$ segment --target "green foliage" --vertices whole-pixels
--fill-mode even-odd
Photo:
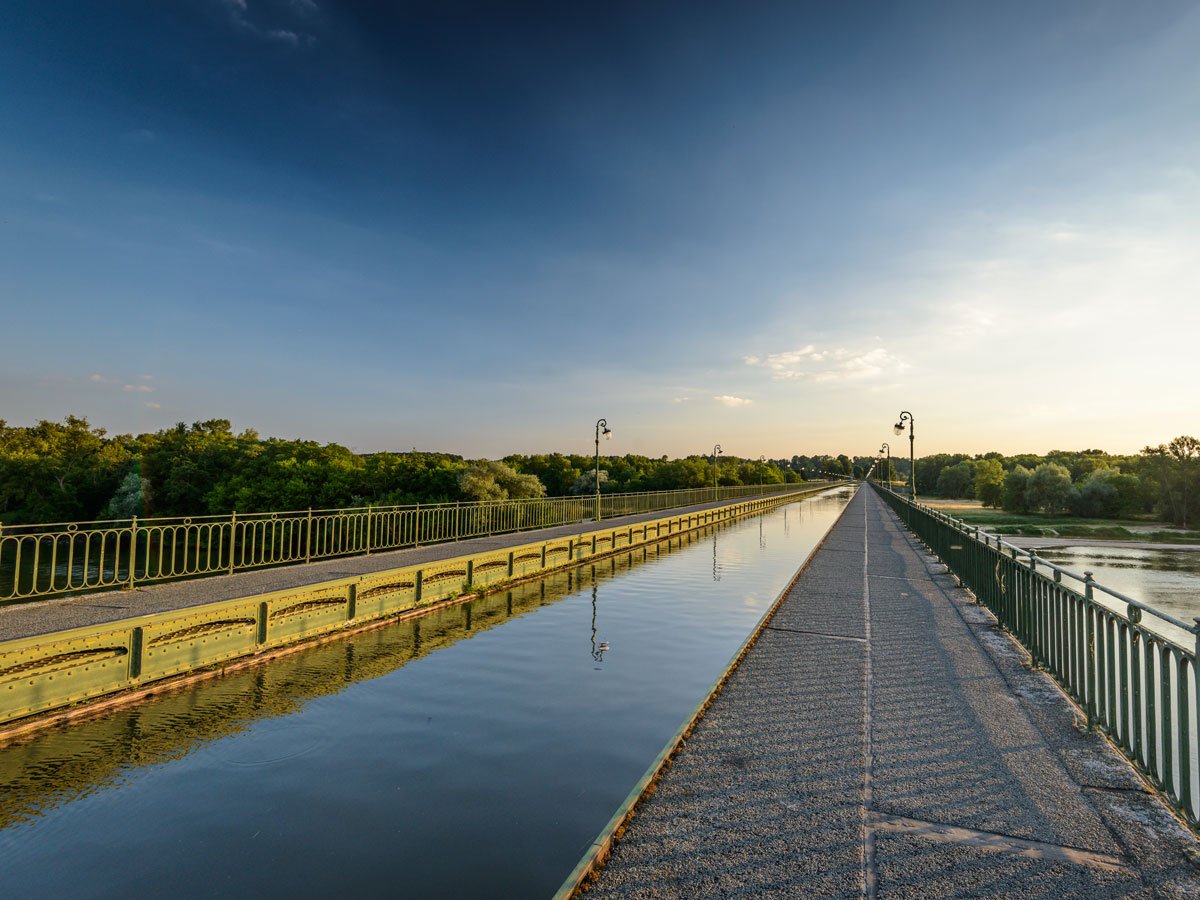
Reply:
[[[1032,472],[1028,479],[1026,487],[1026,507],[1031,510],[1044,510],[1053,514],[1066,511],[1070,508],[1075,490],[1072,484],[1070,471],[1064,466],[1054,463],[1043,463]]]
[[[975,464],[975,495],[985,507],[997,508],[1002,505],[1004,494],[1004,471],[1000,460],[986,456]]]
[[[0,419],[0,519],[8,523],[71,521],[90,516],[105,505],[125,477],[132,458],[128,437],[106,439],[104,429],[91,427],[85,418],[68,416],[62,424],[43,420],[31,428],[10,427]]]
[[[29,427],[10,426],[0,419],[0,522],[12,524],[118,518],[266,512],[545,496],[594,491],[594,457],[583,454],[512,455],[501,461],[467,461],[453,454],[420,452],[358,454],[338,444],[260,437],[253,429],[235,433],[228,419],[211,419],[140,435],[111,437],[82,418],[69,417],[61,423],[45,421]],[[675,460],[630,454],[601,458],[601,489],[620,492],[712,487],[714,481],[712,458],[700,454]],[[816,477],[821,469],[841,470],[850,466],[849,458],[807,457],[768,461],[723,456],[715,472],[720,485],[776,484],[803,480],[806,469]]]
[[[1022,513],[1026,513],[1030,511],[1027,495],[1027,489],[1031,473],[1028,469],[1021,465],[1017,465],[1005,475],[1003,486],[1003,508],[1007,511]]]
[[[976,466],[971,460],[964,460],[954,465],[943,468],[938,476],[936,488],[938,494],[943,497],[960,498],[970,498],[975,496],[975,488]]]

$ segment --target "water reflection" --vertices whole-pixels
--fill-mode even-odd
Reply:
[[[593,583],[591,592],[592,608],[591,647],[591,654],[594,661],[599,662],[603,662],[603,654],[609,647],[608,643],[604,641],[597,643],[597,629],[596,625],[598,593],[598,585]]]
[[[283,657],[248,671],[237,673],[59,730],[37,735],[0,749],[0,829],[33,819],[61,804],[79,800],[100,789],[116,787],[139,769],[180,759],[202,746],[246,731],[258,721],[284,717],[303,709],[312,699],[339,693],[356,683],[378,678],[435,652],[540,607],[555,604],[591,582],[591,656],[601,663],[609,643],[597,640],[598,567],[609,577],[695,544],[710,530],[715,535],[728,525],[717,525],[607,560],[438,611]]]

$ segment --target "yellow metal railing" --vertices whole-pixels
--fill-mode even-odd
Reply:
[[[482,536],[595,521],[596,510],[594,495],[550,498],[240,514],[4,526],[0,523],[0,602],[134,585],[381,551]],[[601,520],[698,504],[822,487],[824,481],[790,485],[736,486],[601,495]]]
[[[0,723],[62,707],[338,631],[431,606],[582,564],[611,554],[679,538],[692,531],[732,521],[820,492],[822,484],[806,483],[733,504],[600,529],[596,528],[521,545],[490,550],[154,614],[0,642]]]

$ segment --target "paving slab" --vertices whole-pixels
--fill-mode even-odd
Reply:
[[[1078,729],[1076,708],[1046,675],[1029,669],[1026,655],[870,490],[860,490],[661,779],[634,815],[586,894],[598,898],[746,897],[831,898],[1082,898],[1200,897],[1200,844],[1102,736]]]

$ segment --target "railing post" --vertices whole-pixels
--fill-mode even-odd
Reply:
[[[311,563],[312,557],[312,509],[310,505],[307,512],[306,531],[306,564]]]
[[[130,548],[128,562],[129,571],[128,574],[128,589],[133,589],[135,584],[136,546],[137,540],[138,518],[135,514],[132,518]]]
[[[370,555],[371,551],[372,523],[372,511],[373,507],[370,504],[367,508],[366,547],[366,555]]]
[[[420,525],[421,523],[420,508],[419,500],[416,504],[415,515],[414,540],[414,547],[420,547]]]
[[[1085,602],[1083,610],[1084,622],[1084,643],[1085,685],[1084,702],[1086,717],[1086,724],[1089,731],[1094,728],[1096,692],[1095,677],[1095,627],[1093,593],[1093,573],[1085,570]]]
[[[229,564],[228,573],[233,575],[235,564],[235,554],[236,536],[237,514],[235,509],[231,514],[230,544],[229,549]]]

